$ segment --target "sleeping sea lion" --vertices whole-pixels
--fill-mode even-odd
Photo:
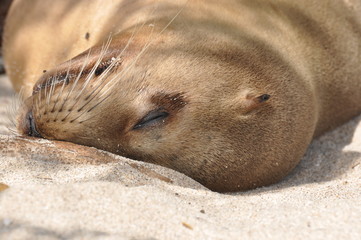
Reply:
[[[275,183],[284,177],[297,165],[312,139],[361,113],[361,0],[306,0],[302,1],[280,0],[137,0],[91,1],[15,0],[10,9],[5,28],[4,53],[7,71],[16,89],[22,88],[26,98],[18,118],[18,130],[25,135],[67,141],[101,149],[134,159],[162,165],[184,173],[212,190],[221,192],[245,190]]]

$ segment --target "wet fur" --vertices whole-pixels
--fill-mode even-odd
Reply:
[[[24,119],[29,110],[33,111],[39,131],[46,138],[64,140],[96,147],[135,159],[152,162],[178,170],[216,191],[233,191],[249,189],[274,183],[290,172],[300,160],[312,138],[335,127],[361,112],[361,52],[361,1],[285,1],[246,0],[204,1],[114,1],[109,9],[115,8],[128,14],[128,19],[118,13],[100,21],[95,10],[99,1],[81,1],[75,6],[63,0],[56,9],[49,1],[34,2],[34,13],[25,14],[22,9],[26,9],[27,1],[17,0],[12,7],[7,25],[4,42],[7,69],[16,89],[25,86],[25,93],[34,95],[28,99],[20,119]],[[165,108],[171,116],[151,129],[133,130],[135,126],[151,109]],[[15,32],[12,26],[35,19],[45,8],[53,21],[44,21],[36,30],[23,23],[21,31]],[[85,3],[89,12],[83,15],[83,23],[77,30],[72,23],[77,14],[66,16],[66,11],[71,9],[76,13]],[[55,23],[62,36],[51,36]],[[96,28],[95,23],[105,28],[105,32],[89,31]],[[20,128],[26,134],[26,126],[20,121]],[[60,41],[59,46],[51,46],[55,41]],[[70,50],[64,54],[64,45]],[[30,36],[28,31],[38,31]],[[57,16],[62,16],[60,25]]]

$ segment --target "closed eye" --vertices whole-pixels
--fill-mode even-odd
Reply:
[[[170,114],[163,109],[157,109],[152,111],[151,111],[136,124],[133,128],[133,130],[140,129],[146,127],[155,125],[160,122],[167,118],[169,115]]]

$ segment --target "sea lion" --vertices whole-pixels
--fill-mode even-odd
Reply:
[[[221,192],[245,190],[275,183],[288,174],[298,163],[312,139],[361,113],[361,1],[306,0],[302,1],[280,0],[202,0],[192,1],[156,0],[138,1],[130,0],[102,1],[40,0],[36,1],[16,0],[10,10],[5,28],[4,51],[7,71],[17,91],[23,86],[28,97],[19,116],[19,131],[26,135],[66,141],[95,147],[134,159],[159,164],[179,171],[193,178],[212,190]]]

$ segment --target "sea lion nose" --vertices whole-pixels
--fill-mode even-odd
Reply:
[[[35,137],[42,138],[41,134],[38,131],[36,127],[36,123],[34,118],[33,115],[32,110],[29,110],[25,117],[25,127],[24,132],[29,136]]]

